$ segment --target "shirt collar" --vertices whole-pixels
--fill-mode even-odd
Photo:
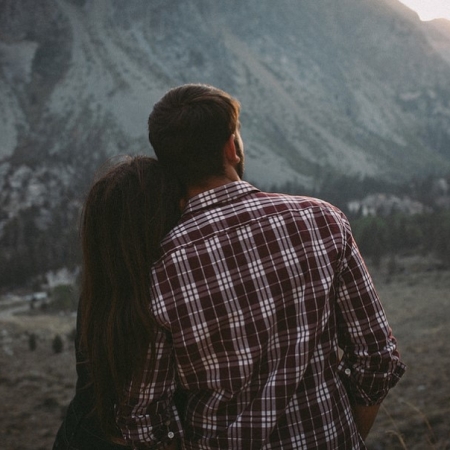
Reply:
[[[238,198],[246,195],[252,192],[259,192],[259,189],[244,181],[236,181],[224,185],[201,193],[191,198],[188,202],[183,212],[183,216],[215,205],[229,203]]]

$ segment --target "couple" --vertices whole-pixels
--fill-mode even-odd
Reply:
[[[243,181],[244,149],[240,134],[239,103],[228,94],[211,86],[190,84],[170,90],[155,106],[149,118],[149,138],[159,161],[145,157],[130,157],[115,165],[95,181],[86,200],[82,219],[83,277],[78,320],[77,364],[78,378],[76,394],[60,429],[53,449],[235,449],[365,449],[364,440],[376,416],[381,401],[402,376],[405,369],[375,289],[352,236],[348,221],[338,209],[318,199],[265,193]]]

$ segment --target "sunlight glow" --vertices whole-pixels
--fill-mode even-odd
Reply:
[[[421,20],[425,21],[434,19],[439,18],[445,18],[450,20],[450,0],[399,0],[404,4],[418,13]]]

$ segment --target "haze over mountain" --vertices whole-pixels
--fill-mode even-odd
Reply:
[[[262,187],[291,181],[306,187],[317,185],[330,173],[338,175],[358,174],[391,181],[406,180],[415,174],[450,170],[450,29],[448,21],[421,22],[417,15],[396,0],[232,0],[184,2],[171,0],[0,0],[0,187],[1,286],[78,261],[71,245],[79,205],[94,170],[109,156],[126,153],[152,153],[146,138],[146,119],[153,104],[168,88],[187,82],[213,83],[241,100],[243,132],[247,161],[247,178]]]

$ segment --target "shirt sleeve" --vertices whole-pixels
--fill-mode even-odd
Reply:
[[[339,366],[339,373],[343,381],[352,403],[368,406],[381,403],[389,391],[399,380],[405,372],[405,365],[401,362],[396,340],[392,334],[383,308],[367,269],[352,235],[347,219],[343,217],[344,231],[344,244],[341,263],[339,270],[337,299],[338,303],[337,314],[339,341],[339,345],[343,352],[343,357]]]
[[[173,396],[176,388],[175,371],[173,360],[173,351],[165,331],[159,328],[156,334],[155,350],[156,358],[154,365],[154,370],[150,370],[150,358],[148,357],[142,376],[129,385],[122,402],[117,407],[116,415],[117,423],[122,432],[125,441],[135,449],[163,449],[175,439],[181,437],[182,429],[178,412],[173,400]]]

